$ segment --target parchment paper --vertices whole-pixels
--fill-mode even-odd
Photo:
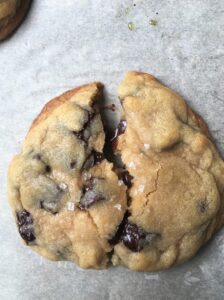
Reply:
[[[87,270],[83,271],[71,263],[53,263],[42,258],[21,243],[7,202],[6,189],[6,170],[11,157],[20,150],[21,143],[32,121],[46,101],[68,89],[91,81],[100,80],[105,84],[108,101],[117,103],[116,89],[126,70],[146,71],[153,74],[184,97],[196,111],[200,112],[208,123],[222,154],[224,154],[224,29],[224,0],[173,0],[131,1],[85,0],[77,1],[35,0],[27,19],[12,38],[0,44],[0,217],[0,300],[65,299],[90,300],[179,299],[224,299],[224,230],[220,231],[199,253],[195,258],[181,266],[157,273],[141,273],[133,272],[121,267],[102,271]]]

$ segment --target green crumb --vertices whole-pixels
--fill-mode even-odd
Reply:
[[[125,14],[128,15],[130,11],[130,8],[128,6],[125,10]]]
[[[134,23],[133,22],[129,22],[128,25],[129,30],[133,31],[134,29],[135,31],[136,27]]]
[[[152,26],[156,26],[158,23],[158,21],[154,19],[151,19],[149,22],[150,25]]]

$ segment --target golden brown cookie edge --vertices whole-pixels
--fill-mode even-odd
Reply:
[[[29,10],[30,7],[33,1],[34,0],[22,0],[21,3],[21,5],[15,15],[9,22],[6,27],[5,27],[1,30],[0,31],[0,41],[2,41],[6,39],[11,36],[20,25],[24,19]]]

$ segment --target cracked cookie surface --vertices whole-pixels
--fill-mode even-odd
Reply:
[[[119,89],[119,94],[124,112],[123,117],[112,141],[114,147],[120,155],[127,171],[132,179],[128,191],[130,201],[127,214],[119,234],[112,259],[114,264],[122,264],[134,270],[143,271],[153,271],[160,270],[185,261],[194,255],[201,246],[222,226],[224,219],[224,164],[212,142],[206,125],[202,119],[188,107],[182,98],[163,85],[151,75],[135,72],[128,72]]]
[[[14,158],[9,167],[8,180],[9,201],[21,236],[25,243],[40,254],[52,260],[70,260],[85,268],[105,268],[111,262],[115,265],[121,264],[138,271],[157,271],[185,261],[192,257],[198,250],[224,224],[224,163],[213,144],[207,127],[201,117],[190,109],[182,98],[163,85],[151,75],[143,73],[129,72],[119,88],[119,95],[123,108],[122,118],[111,140],[113,150],[120,155],[123,163],[123,169],[115,162],[111,163],[104,157],[105,135],[97,102],[101,98],[103,86],[99,83],[94,83],[71,90],[47,103],[39,115],[34,121],[23,145],[21,153]]]
[[[0,0],[0,40],[2,40],[6,38],[19,26],[26,14],[32,1],[33,0]]]
[[[51,101],[45,106],[39,116],[35,119],[22,147],[22,152],[14,158],[10,165],[8,179],[8,189],[10,204],[14,213],[19,232],[24,241],[34,250],[46,257],[53,260],[69,260],[75,262],[83,268],[104,268],[108,263],[112,246],[108,241],[114,236],[127,208],[126,189],[124,185],[119,184],[119,180],[113,169],[113,165],[104,158],[103,151],[105,135],[96,101],[101,97],[103,86],[99,83],[94,83],[70,91]]]

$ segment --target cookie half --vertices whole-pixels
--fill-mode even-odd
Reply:
[[[9,168],[8,181],[8,191],[10,203],[21,236],[27,245],[40,254],[52,260],[67,260],[72,261],[84,268],[103,268],[107,266],[113,247],[109,242],[116,233],[117,229],[123,218],[127,208],[126,193],[126,187],[119,180],[113,169],[113,165],[106,160],[103,153],[105,135],[97,103],[102,94],[103,86],[99,83],[93,83],[72,90],[49,102],[34,121],[23,145],[22,152],[14,158]]]
[[[121,156],[123,162],[129,178],[129,204],[128,211],[120,227],[117,237],[119,243],[115,245],[113,260],[114,264],[122,264],[134,270],[143,271],[157,271],[184,262],[193,256],[204,243],[208,241],[215,232],[224,224],[224,163],[220,156],[211,139],[206,125],[200,116],[192,111],[182,98],[163,85],[155,78],[149,74],[134,72],[128,72],[119,89],[119,95],[124,112],[123,117],[112,140],[113,146]]]
[[[32,0],[0,0],[0,41],[5,39],[13,33],[16,29],[22,22],[28,11]]]

